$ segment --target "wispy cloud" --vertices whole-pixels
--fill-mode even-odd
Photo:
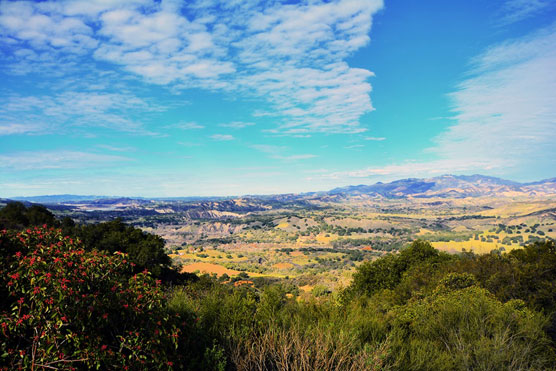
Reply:
[[[255,125],[255,123],[251,122],[234,121],[234,122],[219,124],[220,127],[223,127],[235,129],[240,129]]]
[[[454,125],[435,139],[436,145],[429,150],[442,158],[452,159],[465,158],[471,161],[487,161],[496,164],[503,162],[507,164],[508,168],[517,167],[524,170],[535,165],[539,158],[552,159],[551,164],[556,165],[556,151],[554,145],[556,138],[556,75],[553,70],[556,65],[556,23],[552,26],[519,39],[511,40],[490,48],[474,60],[474,67],[469,78],[459,84],[456,91],[450,94],[454,116]]]
[[[299,155],[280,156],[275,156],[276,159],[284,160],[286,161],[290,161],[305,160],[314,158],[319,156],[312,154],[297,154]]]
[[[550,8],[556,8],[554,1],[550,0],[507,0],[502,8],[502,16],[500,20],[501,25],[508,24],[517,22],[531,17],[549,9]]]
[[[171,128],[185,130],[187,130],[202,129],[206,127],[195,122],[182,122],[175,124],[167,125],[166,128]]]
[[[0,119],[0,136],[8,135],[25,134],[36,134],[44,132],[46,129],[46,127],[42,125],[34,123],[30,123],[26,124],[11,122],[9,121],[2,123]]]
[[[28,96],[12,95],[8,97],[0,108],[0,135],[31,133],[32,134],[44,134],[59,133],[73,128],[90,126],[111,128],[117,130],[145,134],[153,134],[146,130],[137,117],[146,113],[160,111],[161,107],[128,93],[112,93],[81,91],[67,91],[56,95]]]
[[[100,144],[96,146],[99,148],[106,149],[106,150],[116,152],[132,152],[136,151],[136,148],[135,147],[127,146],[117,146],[104,144]]]
[[[70,151],[64,150],[62,151],[35,151],[19,152],[0,155],[0,168],[15,170],[34,170],[57,169],[72,169],[77,168],[81,169],[86,168],[106,166],[110,164],[116,164],[131,161],[128,157],[76,151]]]
[[[365,137],[362,139],[369,141],[383,141],[387,139],[384,137],[375,137],[367,136],[369,137]]]
[[[290,155],[286,154],[289,148],[285,146],[281,146],[262,144],[257,144],[250,146],[252,148],[269,155],[270,158],[286,161],[291,161],[304,160],[314,158],[318,155],[310,154],[298,154]]]
[[[0,7],[0,41],[11,46],[10,51],[3,51],[5,60],[15,73],[26,73],[62,64],[75,68],[86,57],[119,65],[121,69],[136,75],[151,83],[169,86],[173,89],[199,88],[222,91],[267,100],[273,108],[268,114],[275,118],[276,126],[272,131],[278,134],[305,135],[310,132],[355,133],[366,131],[359,123],[360,116],[373,110],[370,98],[371,86],[367,80],[374,74],[366,69],[349,67],[346,58],[368,43],[373,14],[383,7],[382,0],[354,0],[318,1],[295,4],[260,1],[240,2],[218,1],[194,1],[181,5],[172,1],[147,1],[116,2],[99,0],[83,2],[1,2]],[[35,66],[25,69],[22,65]]]
[[[210,136],[211,139],[219,141],[231,141],[235,139],[232,135],[226,134],[215,134]]]
[[[201,146],[201,143],[195,142],[185,142],[181,141],[176,143],[178,144],[185,147],[194,147]]]
[[[448,159],[429,161],[416,162],[416,161],[390,165],[364,168],[356,170],[331,172],[332,171],[323,172],[315,176],[311,176],[310,179],[330,179],[348,181],[352,181],[364,178],[373,179],[377,178],[384,179],[397,179],[401,177],[408,177],[417,176],[421,177],[432,176],[436,176],[448,173],[457,173],[473,171],[478,168],[485,169],[496,169],[502,168],[506,165],[502,163],[495,165],[491,162],[472,162],[463,158],[461,159]]]
[[[433,139],[435,144],[424,152],[434,155],[435,159],[424,161],[409,161],[346,171],[328,171],[311,178],[345,180],[367,178],[392,179],[411,176],[434,176],[446,173],[463,173],[484,172],[501,176],[518,174],[522,177],[528,177],[530,170],[543,166],[550,171],[556,168],[556,77],[554,70],[556,64],[556,23],[549,27],[525,36],[490,47],[483,53],[473,59],[473,66],[467,76],[449,96],[452,106],[451,127]]]

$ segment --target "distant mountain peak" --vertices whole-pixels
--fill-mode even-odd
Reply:
[[[336,188],[327,193],[331,195],[358,196],[362,195],[392,198],[417,197],[442,197],[447,198],[482,197],[487,196],[491,197],[504,196],[532,195],[545,194],[556,194],[556,178],[548,179],[543,181],[531,183],[520,183],[491,176],[477,174],[469,175],[459,175],[446,174],[435,177],[423,179],[415,178],[409,178],[397,180],[388,183],[378,182],[372,185],[347,186]]]

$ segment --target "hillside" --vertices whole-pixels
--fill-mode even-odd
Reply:
[[[476,175],[446,175],[430,178],[408,178],[385,183],[381,182],[370,185],[351,185],[337,188],[324,192],[311,192],[296,194],[256,195],[247,195],[235,197],[162,197],[147,198],[139,197],[119,197],[71,195],[55,195],[20,197],[14,197],[13,200],[47,204],[65,204],[83,208],[98,209],[144,205],[154,202],[195,203],[200,206],[196,209],[207,209],[232,212],[237,211],[243,211],[247,208],[256,209],[262,206],[256,204],[258,200],[264,203],[275,202],[279,204],[289,204],[293,202],[302,202],[306,200],[332,202],[354,198],[384,198],[389,199],[412,198],[458,198],[477,197],[538,198],[556,196],[556,178],[547,179],[528,183],[521,183],[494,177],[475,174]]]
[[[340,195],[345,197],[362,195],[369,196],[378,196],[388,198],[402,198],[406,197],[423,198],[431,198],[435,197],[444,198],[489,197],[544,197],[556,194],[556,178],[548,179],[530,183],[520,183],[493,177],[478,175],[464,176],[445,175],[437,177],[424,179],[411,178],[399,180],[388,183],[379,182],[373,185],[365,185],[349,186],[333,189],[325,194],[330,195]]]

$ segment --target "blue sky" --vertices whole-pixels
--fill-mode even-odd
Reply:
[[[460,1],[361,1],[349,0],[327,1],[148,1],[77,0],[73,1],[1,1],[0,9],[0,197],[67,193],[138,196],[189,196],[263,194],[325,190],[342,185],[371,183],[409,177],[480,173],[526,182],[556,176],[556,2],[550,0]]]

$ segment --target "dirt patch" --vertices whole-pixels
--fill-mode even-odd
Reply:
[[[254,284],[254,282],[249,280],[242,280],[234,282],[234,286],[236,287],[244,285],[253,286]]]
[[[278,263],[273,265],[273,267],[277,269],[288,269],[293,268],[293,264],[289,263]]]
[[[224,273],[230,276],[238,275],[240,271],[229,269],[220,265],[216,264],[200,262],[189,264],[183,267],[181,272],[187,272],[192,273],[196,271],[203,273],[215,273],[219,276],[223,275]]]
[[[298,288],[304,292],[311,292],[314,287],[314,285],[306,285],[302,286],[298,286],[300,287]]]

